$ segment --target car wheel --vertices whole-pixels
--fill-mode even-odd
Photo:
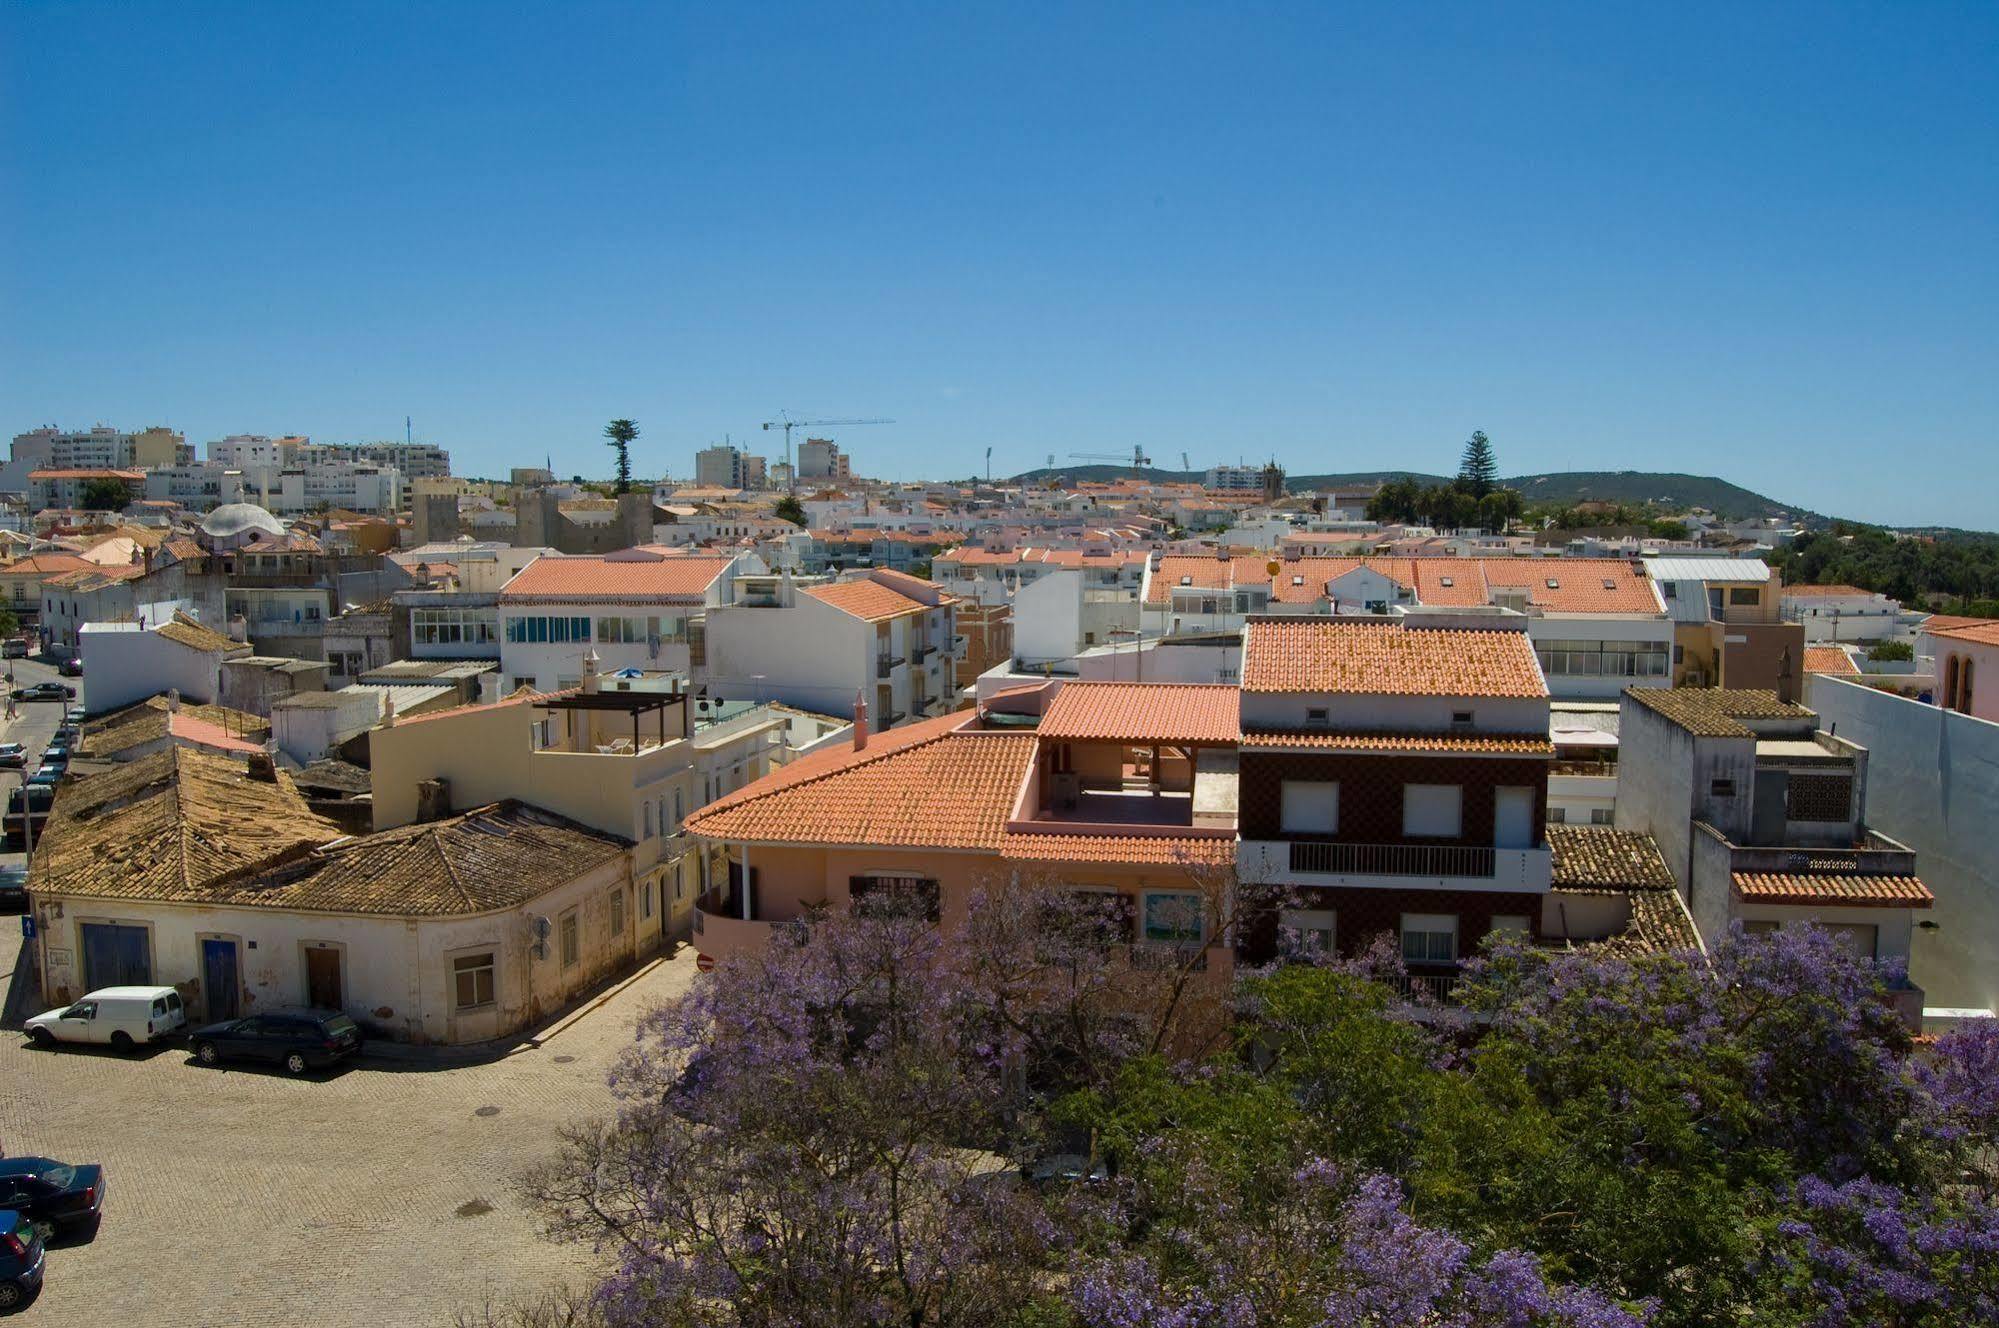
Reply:
[[[30,1039],[36,1047],[43,1049],[53,1049],[56,1042],[54,1035],[46,1028],[37,1026],[30,1031]]]
[[[25,1289],[15,1280],[0,1281],[0,1310],[12,1310],[21,1304],[25,1297]]]
[[[285,1068],[294,1075],[304,1074],[309,1067],[307,1060],[303,1053],[294,1051],[286,1055],[284,1062]]]
[[[122,1030],[117,1030],[111,1036],[110,1043],[114,1050],[122,1054],[128,1054],[135,1049],[135,1044],[131,1036]]]
[[[217,1065],[220,1059],[218,1048],[212,1042],[202,1041],[194,1049],[197,1060],[204,1065],[211,1066]]]

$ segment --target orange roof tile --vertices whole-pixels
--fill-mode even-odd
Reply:
[[[1049,833],[1007,833],[998,846],[1002,857],[1016,860],[1180,866],[1228,866],[1236,860],[1234,835],[1203,837],[1136,834],[1115,836]]]
[[[1934,893],[1916,876],[1881,876],[1822,873],[1732,873],[1736,892],[1748,901],[1776,904],[1902,907],[1930,907],[1934,902]]]
[[[1282,732],[1245,732],[1240,743],[1243,750],[1335,750],[1367,753],[1390,752],[1434,752],[1479,755],[1553,757],[1553,743],[1543,735],[1488,735],[1433,733],[1330,732],[1313,730]]]
[[[551,555],[538,558],[513,577],[500,592],[500,603],[700,603],[712,583],[729,568],[732,560],[726,557],[681,557],[642,548],[606,555],[573,556]]]
[[[1866,597],[1876,593],[1848,584],[1819,585],[1800,584],[1784,586],[1780,593],[1785,598],[1838,597]]]
[[[1974,620],[1963,624],[1940,627],[1925,625],[1924,631],[1933,636],[1953,640],[1984,644],[1999,644],[1999,620]]]
[[[1524,632],[1404,627],[1400,622],[1370,618],[1302,618],[1293,620],[1258,618],[1246,625],[1241,673],[1244,692],[1327,692],[1372,695],[1416,695],[1515,698],[1545,697],[1549,694],[1530,641]]]
[[[1651,579],[1622,558],[1573,558],[1541,559],[1500,557],[1475,560],[1492,588],[1527,588],[1529,604],[1557,612],[1663,614],[1662,602]]]
[[[994,850],[1002,840],[1008,815],[1033,756],[1036,739],[1028,732],[961,731],[926,720],[916,741],[890,742],[901,730],[892,731],[860,752],[842,749],[838,759],[801,771],[802,761],[696,812],[685,823],[689,833],[711,838],[768,843],[840,844]],[[963,723],[964,714],[941,717]]]
[[[1240,693],[1236,687],[1222,684],[1156,684],[1072,681],[1063,685],[1037,728],[1041,738],[1153,743],[1234,744],[1239,736]]]
[[[1861,672],[1848,653],[1836,646],[1806,646],[1803,653],[1803,669],[1808,673],[1847,675],[1857,675]]]
[[[824,585],[803,587],[802,593],[858,618],[872,622],[925,610],[929,605],[871,579],[861,578]]]

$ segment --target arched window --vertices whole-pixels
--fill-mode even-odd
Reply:
[[[1958,693],[1959,661],[1957,656],[1953,654],[1947,657],[1943,690],[1943,707],[1948,710],[1958,709]]]
[[[1974,661],[1967,657],[1962,663],[1959,680],[1959,710],[1963,713],[1971,714],[1973,705],[1973,683]]]

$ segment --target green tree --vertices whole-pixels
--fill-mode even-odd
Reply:
[[[774,515],[778,518],[802,527],[808,526],[808,517],[801,503],[795,495],[787,494],[780,498],[774,508]]]
[[[80,497],[80,506],[87,511],[122,511],[131,500],[130,492],[125,484],[117,480],[106,478],[96,478],[85,482]]]
[[[1496,457],[1489,439],[1482,431],[1474,431],[1464,446],[1459,473],[1459,477],[1471,491],[1473,497],[1482,499],[1496,486],[1498,475]]]
[[[1496,488],[1478,500],[1478,508],[1481,525],[1485,530],[1495,533],[1502,533],[1511,521],[1521,515],[1523,508],[1522,500],[1518,491],[1510,488]]]
[[[615,473],[616,479],[614,493],[622,494],[630,491],[632,475],[629,446],[641,433],[636,421],[626,418],[619,418],[611,421],[604,429],[604,435],[608,441],[607,445],[615,449],[617,456]]]

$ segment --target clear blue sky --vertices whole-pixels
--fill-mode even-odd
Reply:
[[[1274,455],[1294,473],[1401,467],[1448,471],[1471,428],[1493,436],[1504,470],[1631,468],[1712,472],[1820,511],[1999,527],[1999,4],[1924,5],[1012,6],[456,5],[7,4],[0,24],[0,434],[44,423],[171,423],[199,443],[232,432],[302,432],[330,442],[401,436],[405,413],[468,474],[554,457],[559,471],[607,469],[598,430],[614,414],[641,421],[636,468],[686,474],[693,449],[726,434],[761,447],[755,425],[777,411],[894,417],[898,424],[838,433],[865,472],[913,476],[1024,469],[1054,454],[1147,447],[1162,465]]]

